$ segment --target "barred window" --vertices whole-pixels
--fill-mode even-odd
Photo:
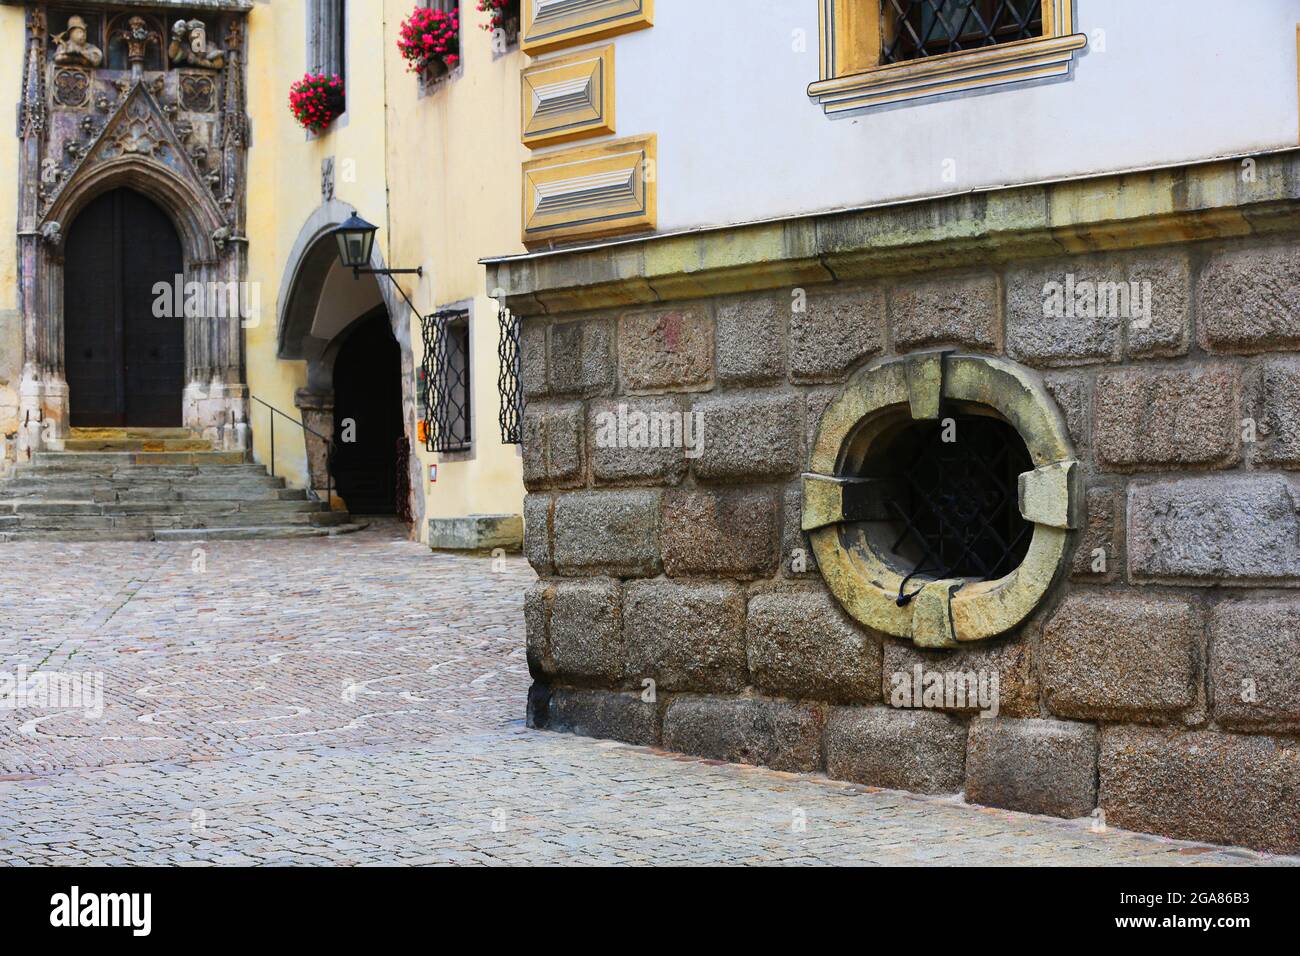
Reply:
[[[428,450],[440,452],[460,452],[470,450],[472,443],[470,326],[468,312],[462,311],[439,312],[424,319],[425,358],[420,374],[420,383],[428,430],[426,446]]]
[[[889,64],[1043,36],[1042,0],[885,0],[882,25],[882,63]]]

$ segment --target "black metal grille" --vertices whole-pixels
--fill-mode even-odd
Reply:
[[[424,359],[420,372],[421,399],[427,424],[426,450],[434,452],[456,452],[469,450],[472,441],[471,418],[470,354],[468,312],[438,312],[422,319]]]
[[[525,403],[522,388],[520,372],[520,339],[521,327],[520,320],[503,306],[499,309],[498,376],[498,389],[500,401],[499,421],[502,444],[522,444],[522,420]]]
[[[1043,26],[1041,0],[885,0],[882,22],[882,63],[889,64],[1042,36]]]
[[[961,416],[946,422],[912,425],[892,443],[885,455],[897,490],[889,502],[895,536],[889,550],[913,563],[912,575],[923,574],[934,578],[999,579],[1019,566],[1028,550],[1033,528],[1018,512],[1018,476],[1033,467],[1025,446],[1013,427],[1002,421],[978,416]]]

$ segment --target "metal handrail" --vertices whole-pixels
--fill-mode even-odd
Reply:
[[[270,448],[271,458],[270,471],[272,477],[276,477],[275,454],[275,418],[277,414],[302,429],[304,433],[313,435],[324,442],[326,450],[326,460],[325,467],[327,482],[327,494],[326,503],[332,507],[332,474],[329,467],[329,460],[331,456],[333,441],[269,403],[255,396],[250,394],[250,398],[255,402],[269,409],[272,413],[270,417]],[[310,483],[310,466],[309,468],[309,485]]]

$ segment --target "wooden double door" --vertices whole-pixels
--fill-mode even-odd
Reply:
[[[65,365],[72,427],[172,427],[181,426],[185,369],[184,301],[175,291],[184,266],[180,239],[168,215],[148,198],[130,189],[116,189],[93,200],[76,218],[66,240],[64,272]],[[162,282],[170,290],[163,298],[157,292]]]

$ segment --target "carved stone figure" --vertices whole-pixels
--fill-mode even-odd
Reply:
[[[186,65],[204,69],[219,70],[223,68],[225,63],[225,51],[208,43],[205,23],[199,20],[179,20],[173,25],[168,54],[173,65],[180,66]]]
[[[62,243],[61,224],[55,221],[50,221],[43,224],[40,229],[40,235],[43,241],[53,248],[58,249]]]
[[[89,42],[86,21],[80,16],[74,15],[69,18],[66,31],[51,38],[56,42],[55,63],[62,65],[79,65],[98,67],[102,62],[103,54],[100,48]]]
[[[122,39],[126,44],[128,61],[131,66],[133,78],[128,84],[126,89],[142,76],[149,46],[160,44],[160,38],[154,30],[150,29],[148,21],[139,15],[130,17],[126,28],[115,30],[114,36]],[[123,89],[121,84],[126,81],[119,81],[119,89]]]

